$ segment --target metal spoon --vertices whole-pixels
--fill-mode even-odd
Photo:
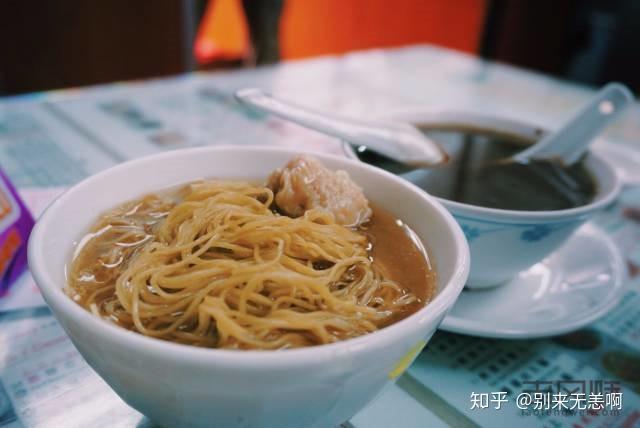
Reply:
[[[272,96],[259,89],[249,88],[236,92],[235,97],[241,103],[278,116],[309,128],[337,137],[357,146],[356,150],[365,151],[374,151],[381,156],[392,160],[411,169],[435,166],[447,162],[448,156],[444,150],[435,142],[427,137],[419,130],[412,125],[400,123],[359,120],[341,117],[330,113],[321,112],[286,101]]]

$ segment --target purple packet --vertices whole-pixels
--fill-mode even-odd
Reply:
[[[27,242],[34,223],[33,217],[20,198],[7,176],[0,169],[0,297],[4,295],[12,284],[27,269]]]

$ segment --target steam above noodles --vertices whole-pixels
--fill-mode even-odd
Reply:
[[[422,303],[417,294],[386,276],[384,265],[371,258],[372,238],[365,226],[347,227],[337,223],[334,213],[321,207],[311,208],[295,219],[276,211],[274,191],[267,187],[243,182],[214,180],[193,183],[170,195],[150,195],[117,208],[103,215],[79,245],[69,268],[67,294],[96,315],[144,335],[181,343],[210,347],[245,349],[280,349],[330,343],[370,333],[416,310]]]

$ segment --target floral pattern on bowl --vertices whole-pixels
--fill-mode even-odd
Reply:
[[[502,231],[515,227],[522,230],[519,235],[521,240],[527,242],[537,242],[549,236],[555,231],[566,227],[575,226],[578,222],[573,221],[550,224],[508,224],[497,226],[492,222],[475,219],[470,219],[454,215],[454,216],[459,223],[463,231],[468,242],[470,243],[484,235],[495,232]],[[470,221],[479,224],[493,225],[493,227],[482,227],[478,225],[471,225],[467,223]]]

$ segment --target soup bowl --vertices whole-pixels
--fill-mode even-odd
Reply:
[[[426,248],[437,274],[437,291],[430,302],[411,316],[371,334],[336,343],[305,348],[274,351],[207,349],[157,340],[126,330],[94,316],[71,300],[62,290],[65,283],[65,266],[70,260],[75,243],[103,211],[147,193],[202,178],[265,180],[271,171],[284,165],[296,152],[289,149],[258,147],[209,147],[168,152],[124,163],[93,176],[73,187],[51,204],[36,224],[29,242],[29,263],[32,274],[50,308],[84,358],[124,401],[156,422],[167,427],[333,427],[349,419],[372,399],[410,364],[434,332],[461,292],[468,275],[469,251],[464,235],[452,216],[437,201],[412,184],[382,170],[340,157],[316,155],[328,168],[345,170],[364,190],[367,197],[407,223],[415,232]]]
[[[453,215],[462,228],[469,243],[471,254],[471,266],[467,288],[485,288],[500,285],[539,262],[562,245],[577,228],[613,202],[619,194],[621,182],[613,167],[596,154],[590,152],[584,160],[586,169],[596,182],[596,193],[590,203],[570,209],[541,211],[509,210],[483,207],[459,202],[441,197],[437,198]],[[440,139],[454,161],[461,156],[465,137],[454,138],[452,131],[492,136],[523,144],[532,143],[548,132],[538,126],[509,119],[497,118],[463,112],[448,112],[438,113],[419,111],[404,111],[391,115],[392,119],[413,124],[432,132],[432,138]],[[434,168],[415,170],[398,175],[420,187],[436,189],[438,194],[451,194],[455,188],[457,171],[453,168],[445,169]],[[347,144],[343,143],[344,152],[349,158],[358,159],[356,152]]]

